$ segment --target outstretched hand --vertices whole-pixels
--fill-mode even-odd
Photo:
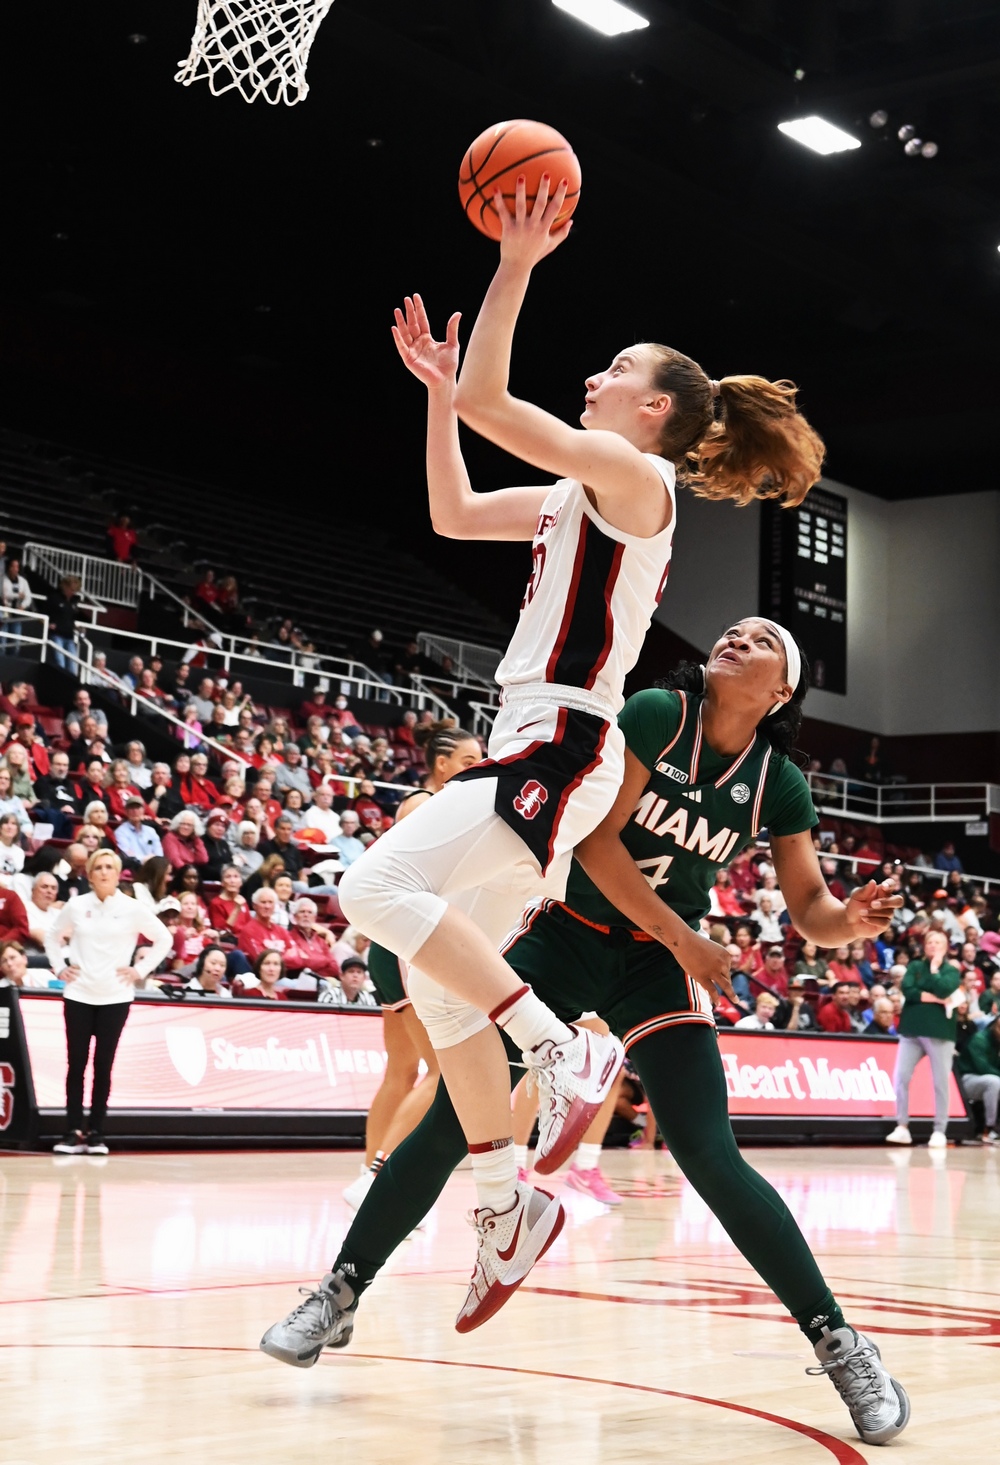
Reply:
[[[404,310],[394,310],[395,323],[391,331],[398,351],[406,367],[429,389],[456,384],[460,351],[458,336],[460,313],[453,314],[447,323],[445,341],[437,341],[432,336],[426,311],[421,296],[405,297]]]
[[[517,179],[515,194],[515,211],[511,213],[504,199],[503,190],[498,187],[494,194],[494,204],[501,221],[501,261],[530,269],[565,241],[572,227],[572,220],[568,220],[554,230],[552,226],[563,208],[569,183],[564,177],[550,196],[550,177],[546,174],[541,178],[533,206],[529,212],[527,205],[526,184],[523,176]]]
[[[847,917],[853,932],[859,937],[874,937],[887,928],[895,911],[903,906],[902,896],[898,894],[898,882],[891,877],[880,884],[872,880],[852,892],[846,904]]]

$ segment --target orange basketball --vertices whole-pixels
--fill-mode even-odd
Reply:
[[[574,212],[580,197],[581,175],[579,161],[565,138],[551,126],[534,121],[519,119],[499,123],[483,132],[470,146],[462,162],[459,178],[459,197],[466,215],[479,231],[495,241],[501,238],[501,222],[494,203],[494,192],[500,186],[509,212],[514,213],[517,176],[525,175],[528,208],[532,207],[542,174],[550,174],[550,192],[554,192],[563,176],[569,179],[569,187],[563,208],[552,227],[560,226]]]

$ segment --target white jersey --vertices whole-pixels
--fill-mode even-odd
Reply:
[[[609,525],[592,506],[581,483],[567,478],[555,484],[543,503],[533,541],[531,573],[514,634],[495,676],[502,688],[547,683],[583,690],[604,701],[617,713],[623,704],[624,679],[636,662],[647,631],[666,584],[676,517],[675,466],[657,455],[646,454],[667,487],[673,510],[669,525],[652,538],[635,537]]]

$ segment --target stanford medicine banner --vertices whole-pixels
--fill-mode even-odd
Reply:
[[[381,1015],[377,1011],[345,1012],[332,1008],[232,1001],[219,1004],[138,1000],[127,1022],[115,1067],[109,1127],[113,1133],[210,1136],[240,1132],[246,1137],[309,1135],[312,1139],[359,1133],[385,1068]],[[719,1039],[734,1126],[740,1136],[820,1135],[879,1137],[894,1114],[892,1082],[897,1046],[892,1040],[723,1032]],[[12,993],[0,1016],[4,1108],[0,1146],[60,1132],[66,1063],[62,1001],[49,995]],[[911,1089],[911,1117],[919,1123],[934,1115],[929,1065],[921,1063]],[[964,1121],[964,1103],[953,1079],[950,1115]]]

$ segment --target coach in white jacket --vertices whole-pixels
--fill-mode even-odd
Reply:
[[[92,892],[67,902],[46,935],[45,948],[53,971],[65,981],[64,1012],[67,1041],[67,1134],[53,1147],[58,1154],[108,1153],[103,1135],[116,1050],[129,1013],[136,986],[158,966],[173,946],[170,931],[151,910],[118,890],[122,861],[114,851],[96,850],[85,866]],[[92,1038],[94,1042],[93,1079],[89,1132],[84,1131],[83,1098],[84,1081]],[[152,944],[136,954],[136,944],[141,935]]]

